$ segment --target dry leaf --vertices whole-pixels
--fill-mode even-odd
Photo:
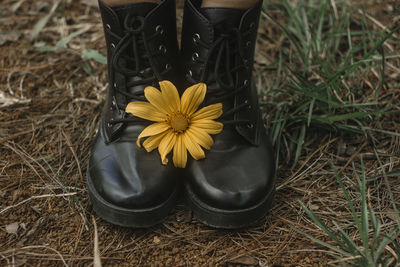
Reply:
[[[25,104],[30,102],[32,100],[28,99],[20,99],[15,97],[7,96],[4,92],[0,92],[0,108],[2,108],[10,106],[16,104]]]
[[[16,12],[23,3],[24,2],[27,0],[21,0],[17,2],[11,6],[11,8],[12,12]]]
[[[153,242],[157,244],[161,242],[161,241],[156,235],[153,240]]]
[[[97,7],[98,5],[98,1],[96,0],[82,0],[82,4],[89,5],[87,6]]]
[[[229,262],[231,263],[245,265],[254,265],[258,266],[259,265],[259,261],[256,259],[250,256],[241,256],[241,257],[234,259],[230,260]]]
[[[14,31],[10,31],[12,32],[1,32],[0,35],[0,46],[6,43],[7,42],[14,42],[18,40],[21,35],[21,33]]]
[[[53,5],[50,11],[37,22],[34,27],[31,31],[30,33],[31,35],[31,40],[36,39],[36,38],[41,31],[45,26],[57,8],[61,1],[62,0],[56,0]]]
[[[13,222],[15,223],[12,223],[8,225],[5,226],[5,229],[7,233],[12,234],[17,234],[17,232],[19,227],[19,223],[17,222]]]

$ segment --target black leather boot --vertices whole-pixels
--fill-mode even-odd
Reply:
[[[235,228],[244,227],[252,224],[264,216],[272,205],[275,191],[275,181],[274,158],[270,142],[263,124],[259,108],[257,93],[252,78],[252,71],[256,38],[262,1],[254,7],[248,10],[225,8],[200,8],[202,0],[187,0],[185,6],[184,13],[181,54],[183,67],[186,72],[186,78],[188,85],[200,82],[207,83],[208,89],[204,105],[219,102],[223,103],[224,111],[220,121],[224,124],[224,129],[221,134],[215,136],[215,144],[206,155],[206,159],[198,161],[192,161],[187,167],[184,180],[186,196],[189,207],[193,210],[194,216],[207,225],[220,228]]]
[[[167,80],[175,82],[177,75],[176,59],[179,53],[178,49],[176,27],[175,0],[164,0],[161,4],[147,3],[140,3],[114,7],[110,7],[99,1],[107,45],[109,84],[108,94],[101,118],[100,127],[92,150],[87,173],[89,196],[95,211],[105,220],[118,225],[132,227],[147,227],[162,221],[173,207],[179,193],[178,172],[172,165],[165,166],[161,164],[159,156],[156,151],[148,153],[143,149],[139,149],[136,144],[137,137],[146,126],[146,122],[127,114],[124,109],[128,103],[135,100],[144,101],[143,91],[147,85],[158,86],[158,81]]]

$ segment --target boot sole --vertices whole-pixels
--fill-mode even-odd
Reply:
[[[178,186],[168,199],[159,205],[153,207],[141,209],[131,209],[117,206],[105,200],[97,191],[94,186],[90,176],[89,171],[87,171],[86,175],[88,186],[89,198],[95,212],[104,220],[115,225],[133,228],[145,228],[153,226],[162,222],[174,207],[179,197],[179,188]]]
[[[208,205],[199,199],[190,188],[188,184],[185,184],[185,199],[187,206],[193,211],[193,216],[203,223],[214,228],[227,229],[235,229],[248,227],[257,224],[268,212],[273,205],[275,193],[275,188],[260,202],[255,205],[245,209],[231,210],[218,209]]]

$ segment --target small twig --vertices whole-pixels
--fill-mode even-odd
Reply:
[[[318,234],[322,234],[324,233],[320,230],[313,228],[311,228],[299,223],[291,221],[291,220],[285,218],[278,215],[277,218],[282,221],[288,224],[294,226],[292,227],[297,227],[298,229],[302,228],[308,230],[308,231],[313,232]]]
[[[365,13],[366,18],[368,18],[370,20],[379,27],[383,30],[387,32],[388,33],[390,33],[390,29],[373,17],[367,13]],[[393,33],[393,37],[398,38],[400,37],[395,33]],[[360,14],[364,14],[363,13],[360,9],[359,12]]]
[[[309,161],[313,158],[316,153],[320,152],[332,143],[334,143],[339,138],[334,138],[330,140],[325,144],[321,146],[308,156],[301,166],[298,168],[296,172],[291,175],[289,179],[277,186],[277,190],[279,190],[284,187],[288,184],[292,183],[297,177],[297,176],[301,170],[302,171],[303,169]],[[307,168],[307,169],[302,172],[303,173],[307,171],[310,167]],[[315,162],[311,164],[311,166],[317,162],[318,161],[313,161]],[[298,175],[301,176],[301,175],[302,174]]]
[[[83,177],[80,164],[77,156],[74,149],[73,148],[73,147],[67,135],[64,131],[63,129],[61,132],[64,137],[67,144],[67,145],[71,151],[75,160],[77,164],[79,174],[82,181],[84,180]]]
[[[9,250],[4,252],[1,252],[0,255],[3,255],[7,253],[11,253],[13,254],[18,250],[25,250],[39,248],[43,248],[48,249],[56,253],[59,257],[62,262],[63,262],[64,266],[68,266],[64,259],[64,258],[60,252],[53,248],[47,246],[41,245],[35,245],[31,246],[28,246],[16,249]]]
[[[336,260],[328,262],[328,265],[333,265],[339,263],[343,263],[347,261],[354,260],[362,257],[361,255],[357,255],[355,256],[343,258],[339,259],[341,260]]]
[[[101,261],[99,249],[98,234],[96,221],[94,217],[95,216],[92,216],[92,220],[94,227],[94,251],[93,266],[96,267],[100,267],[102,266]]]
[[[0,139],[0,144],[16,139],[16,138],[26,134],[28,134],[37,130],[38,129],[32,129],[30,130],[24,131],[14,134],[8,136],[4,138]]]
[[[72,193],[58,194],[48,194],[36,196],[29,197],[29,198],[22,201],[14,205],[9,206],[0,211],[0,215],[1,214],[5,212],[10,209],[17,207],[23,204],[32,200],[37,199],[53,197],[63,197],[75,195],[79,192],[70,192]]]
[[[347,162],[338,172],[338,174],[341,174],[354,160],[359,154],[361,151],[368,143],[366,140],[359,148],[350,158]]]
[[[11,68],[0,68],[0,73],[7,73],[14,72],[12,73],[19,72],[24,72],[33,70],[37,70],[49,68],[56,64],[50,63],[43,63],[45,64],[41,64],[30,66],[14,66]]]
[[[0,121],[6,121],[10,119],[14,119],[14,118],[19,116],[28,110],[26,109],[24,109],[10,114],[8,114],[5,116],[0,117]]]

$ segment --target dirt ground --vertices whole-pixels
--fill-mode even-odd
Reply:
[[[95,49],[105,56],[105,44],[98,11],[91,0],[76,1],[28,0],[1,0],[0,5],[0,95],[9,102],[0,103],[0,266],[85,266],[94,264],[94,235],[98,234],[98,248],[103,266],[192,266],[199,265],[216,266],[326,266],[329,262],[335,264],[335,258],[326,253],[326,248],[313,242],[293,228],[299,229],[320,239],[330,242],[326,235],[313,224],[299,204],[299,200],[314,211],[325,222],[335,221],[346,224],[351,216],[331,168],[333,162],[341,174],[352,176],[352,163],[359,167],[359,158],[363,156],[368,176],[383,170],[390,171],[399,167],[399,137],[376,133],[375,139],[378,150],[363,136],[353,135],[338,136],[335,132],[315,131],[307,136],[304,150],[294,168],[282,155],[279,165],[277,193],[274,207],[262,222],[251,228],[233,231],[216,230],[203,225],[180,203],[163,224],[147,229],[128,229],[111,225],[98,217],[89,204],[85,181],[85,170],[94,136],[96,132],[107,85],[106,66],[94,60],[85,60],[80,56],[84,49]],[[280,41],[282,30],[263,15],[261,23],[255,69],[271,77],[277,69],[266,67],[286,44]],[[395,224],[387,194],[381,181],[371,181],[369,195],[371,205],[387,226]],[[365,8],[379,22],[385,22],[388,6],[397,1],[377,1],[383,8],[373,12],[368,9],[377,7],[366,4]],[[79,30],[83,31],[64,48],[54,51],[41,51],[40,47],[55,46],[58,41]],[[398,114],[384,118],[385,130],[400,132]],[[30,39],[35,25],[41,18],[53,12],[49,20],[34,41]],[[395,64],[395,69],[388,69],[387,85],[394,84],[400,79],[400,66]],[[400,187],[397,176],[390,178],[395,196],[399,199]],[[399,88],[394,88],[386,94],[392,94],[393,104],[400,99]],[[377,151],[383,164],[378,164],[374,156]],[[371,27],[381,30],[379,24],[371,23]],[[182,12],[180,4],[178,15],[180,21]],[[377,78],[371,78],[370,83],[375,83]],[[263,112],[271,112],[265,107]]]

